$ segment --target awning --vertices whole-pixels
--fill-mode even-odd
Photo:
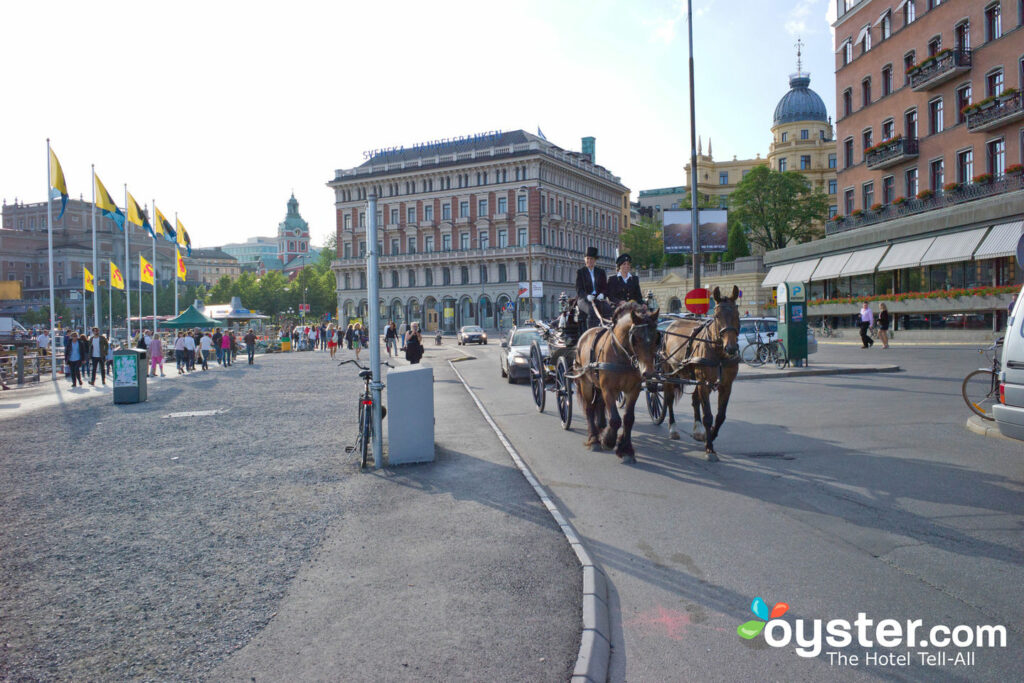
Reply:
[[[875,269],[890,246],[886,245],[854,252],[850,257],[840,274],[841,277],[850,277],[874,273]]]
[[[812,281],[820,281],[838,277],[851,255],[850,251],[844,253],[831,255],[823,258],[815,270],[811,278]]]
[[[846,38],[839,46],[837,50],[836,48],[835,54],[839,54],[843,52],[846,47],[846,45],[852,42],[850,38]]]
[[[921,259],[921,265],[926,265],[942,263],[946,263],[969,260],[988,229],[987,227],[956,233],[942,235],[936,238],[931,246]]]
[[[905,5],[907,4],[908,0],[901,0],[894,9],[894,12],[898,12],[902,10]]]
[[[856,39],[854,40],[854,44],[859,44],[865,37],[871,28],[871,23],[865,25],[858,34]]]
[[[885,18],[891,14],[891,10],[887,9],[880,15],[874,24],[874,26],[878,26]]]
[[[974,255],[975,260],[1008,257],[1015,255],[1018,242],[1024,232],[1024,221],[1017,221],[994,226],[989,234],[980,245]]]
[[[792,268],[793,264],[782,264],[784,265],[773,266],[766,276],[762,284],[763,287],[774,287],[781,283],[786,281],[786,278]]]
[[[786,276],[785,282],[800,282],[802,283],[809,282],[811,276],[820,261],[819,257],[812,259],[794,263],[791,270]]]
[[[894,244],[878,266],[879,271],[893,270],[919,266],[924,255],[935,240],[935,237]]]

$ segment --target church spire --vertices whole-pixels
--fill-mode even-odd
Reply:
[[[709,143],[708,156],[709,158],[713,158],[712,147],[712,140],[709,136]]]

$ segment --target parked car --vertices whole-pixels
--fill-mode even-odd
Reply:
[[[766,343],[768,339],[767,332],[775,333],[773,339],[778,337],[778,319],[773,317],[741,317],[740,322],[739,346],[741,355],[746,346],[753,342],[755,333],[759,336],[762,343]],[[812,328],[808,325],[807,334],[807,351],[809,355],[817,352],[818,344]]]
[[[481,327],[477,326],[462,326],[457,333],[457,341],[459,345],[464,345],[468,343],[487,344],[487,335]]]
[[[993,407],[992,414],[1001,435],[1024,440],[1024,286],[1017,297],[1012,314],[1008,320],[1001,357],[1000,390],[1000,399]]]
[[[502,352],[499,356],[499,361],[501,376],[507,379],[510,384],[515,383],[517,379],[526,379],[530,377],[529,356],[532,344],[535,340],[540,343],[541,352],[546,356],[548,352],[547,344],[543,342],[538,331],[533,326],[510,329],[508,339],[501,342]]]

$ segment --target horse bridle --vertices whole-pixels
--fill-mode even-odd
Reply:
[[[639,369],[639,360],[633,349],[635,345],[633,341],[635,335],[640,327],[654,328],[656,346],[661,343],[659,338],[661,333],[657,328],[657,322],[649,320],[641,325],[633,321],[627,336],[628,349],[620,343],[614,333],[614,327],[610,330],[611,336],[614,344],[626,357],[633,369]]]

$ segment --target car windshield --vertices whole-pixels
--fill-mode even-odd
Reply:
[[[541,341],[539,333],[535,330],[524,330],[516,332],[513,336],[510,346],[524,346],[532,344],[533,341]]]
[[[468,326],[463,328],[463,333],[479,333],[483,332],[482,327],[472,326]]]

